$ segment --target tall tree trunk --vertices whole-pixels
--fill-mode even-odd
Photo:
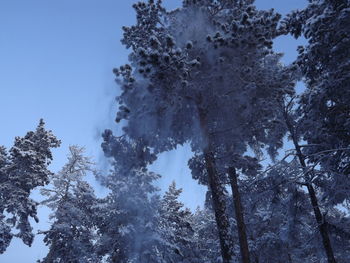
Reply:
[[[242,206],[240,194],[238,186],[236,169],[234,167],[230,167],[228,172],[229,174],[230,182],[232,190],[233,201],[234,205],[238,231],[239,240],[242,263],[250,263],[250,256],[247,238],[245,222],[244,221],[243,208]]]
[[[232,252],[232,239],[230,234],[229,221],[226,213],[225,194],[225,190],[223,185],[217,173],[215,166],[215,162],[214,155],[212,150],[210,141],[208,128],[207,124],[206,115],[203,111],[199,109],[199,118],[203,136],[206,142],[206,145],[203,150],[204,157],[208,176],[209,186],[212,196],[213,207],[216,221],[217,225],[223,263],[230,263],[233,257]]]
[[[324,218],[321,212],[313,185],[310,181],[310,171],[308,171],[306,162],[305,157],[301,151],[301,147],[300,147],[296,133],[288,115],[287,110],[284,113],[286,124],[291,136],[296,152],[296,154],[304,172],[304,175],[306,180],[306,184],[308,191],[309,196],[313,209],[316,220],[320,234],[321,234],[323,246],[329,263],[336,263],[331,243],[329,236],[327,223]]]

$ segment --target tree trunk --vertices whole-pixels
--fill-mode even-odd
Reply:
[[[293,143],[295,147],[296,153],[303,170],[306,181],[306,184],[308,191],[309,196],[313,209],[316,220],[320,234],[321,234],[323,246],[329,263],[336,263],[328,232],[327,222],[325,220],[321,212],[313,185],[310,181],[310,171],[307,170],[307,165],[305,159],[305,157],[301,151],[301,147],[300,146],[293,126],[290,120],[287,112],[285,112],[285,118],[287,126],[292,138]]]
[[[223,263],[230,263],[232,259],[232,239],[230,234],[229,221],[226,213],[225,194],[225,190],[223,185],[217,173],[215,166],[215,161],[213,152],[212,152],[207,124],[206,115],[203,111],[199,110],[199,114],[200,122],[201,127],[203,136],[206,142],[203,152],[205,160],[206,168],[208,176],[209,186],[212,196],[213,207],[216,221],[217,225]]]
[[[250,263],[250,256],[248,244],[246,231],[246,227],[244,221],[243,209],[241,201],[241,199],[238,186],[236,170],[234,167],[230,167],[229,170],[229,175],[232,192],[233,199],[237,224],[239,240],[242,263]]]

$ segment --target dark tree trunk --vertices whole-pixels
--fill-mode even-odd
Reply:
[[[209,186],[212,196],[213,207],[216,221],[217,225],[223,263],[230,263],[232,259],[232,239],[230,234],[229,221],[226,213],[225,194],[225,190],[223,185],[217,173],[215,166],[215,162],[214,155],[212,150],[210,141],[208,128],[207,124],[206,115],[203,111],[199,110],[200,123],[203,135],[204,140],[206,141],[206,145],[203,150],[208,178]]]
[[[229,170],[229,177],[232,190],[233,201],[234,205],[238,231],[239,240],[242,263],[250,263],[250,256],[247,238],[245,222],[244,221],[243,209],[241,201],[241,199],[238,186],[236,170],[234,167],[230,167]]]
[[[336,263],[331,243],[329,236],[327,223],[324,218],[321,212],[313,185],[310,181],[310,171],[308,171],[306,162],[305,157],[301,151],[301,148],[298,142],[298,139],[292,123],[291,122],[287,112],[285,110],[285,116],[286,124],[290,133],[296,152],[299,161],[303,169],[309,196],[313,209],[318,228],[321,235],[322,239],[323,246],[329,263]]]
[[[208,176],[209,186],[211,191],[213,203],[213,207],[219,235],[221,250],[222,257],[224,263],[228,263],[232,260],[232,256],[231,247],[232,242],[229,231],[229,223],[228,218],[226,214],[226,207],[224,195],[224,188],[220,182],[217,173],[215,169],[215,164],[213,154],[205,148],[204,153],[205,159]]]

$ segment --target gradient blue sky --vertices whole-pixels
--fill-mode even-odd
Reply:
[[[40,118],[44,118],[47,124],[47,128],[52,129],[55,135],[63,141],[62,146],[54,152],[54,160],[51,167],[55,172],[64,164],[69,145],[76,144],[86,147],[87,154],[94,157],[97,162],[103,163],[100,147],[100,133],[106,128],[111,128],[117,132],[119,128],[113,122],[115,115],[114,98],[118,91],[111,69],[127,61],[127,52],[120,42],[122,25],[131,25],[136,19],[131,5],[136,1],[129,0],[0,0],[0,144],[10,148],[15,136],[23,136],[27,131],[35,128]],[[188,148],[184,147],[179,150],[163,154],[153,167],[154,171],[161,173],[163,177],[158,183],[163,190],[175,179],[180,187],[184,189],[182,200],[193,209],[203,201],[205,190],[190,179],[190,175],[186,163],[191,154]],[[15,238],[10,247],[0,258],[0,263],[31,263],[46,255],[47,250],[40,237],[36,237],[33,245],[30,249]],[[302,8],[306,5],[306,0],[256,0],[256,6],[261,9],[274,8],[283,15],[293,9]],[[290,37],[280,37],[274,44],[275,50],[285,53],[283,60],[287,64],[296,57],[296,46],[302,44],[303,40],[296,41]],[[41,222],[35,226],[35,230],[48,228],[48,209],[42,208],[39,212]],[[180,6],[180,0],[165,0],[165,6],[171,9]],[[96,191],[101,194],[104,190],[96,185]]]

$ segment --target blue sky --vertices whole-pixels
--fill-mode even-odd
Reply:
[[[112,72],[113,68],[127,62],[127,52],[120,42],[122,25],[130,25],[136,20],[132,7],[133,0],[0,0],[0,145],[11,146],[15,136],[23,136],[26,132],[35,128],[40,118],[44,118],[48,126],[63,143],[60,149],[54,151],[54,160],[51,167],[55,172],[64,164],[69,145],[76,144],[86,147],[87,154],[102,162],[100,146],[100,135],[104,128],[111,128],[117,132],[118,128],[113,122],[115,115],[114,98],[118,91]],[[159,183],[159,187],[166,188],[174,178],[184,190],[182,199],[191,209],[203,201],[205,191],[191,180],[186,163],[191,154],[187,146],[178,150],[162,155],[153,167],[154,171],[159,172],[164,176]],[[7,252],[0,256],[0,263],[29,263],[45,256],[47,251],[40,238],[37,237],[32,248],[25,247],[19,240],[14,240]],[[275,8],[278,12],[285,14],[293,9],[302,8],[306,5],[306,0],[256,0],[256,6],[261,9]],[[302,44],[302,40],[297,41],[289,37],[282,37],[275,41],[274,47],[277,51],[285,53],[283,60],[287,64],[296,57],[296,46]],[[42,229],[48,226],[47,209],[40,209],[42,221],[34,227]],[[171,9],[180,6],[180,0],[165,0],[165,6]],[[103,190],[96,185],[98,192]]]

